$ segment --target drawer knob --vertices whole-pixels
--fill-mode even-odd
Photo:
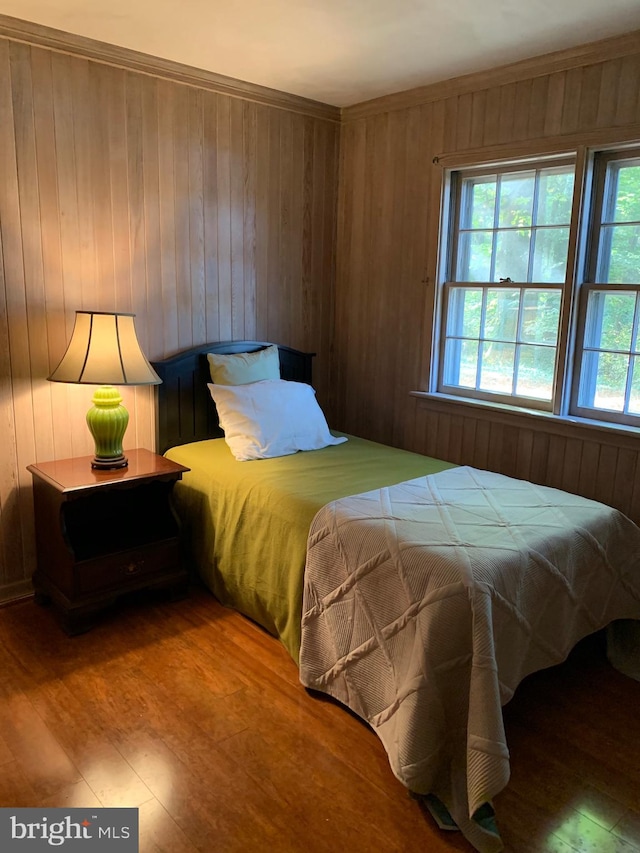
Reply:
[[[144,559],[139,561],[133,561],[129,563],[125,566],[125,574],[130,575],[137,573],[142,567],[144,563]]]

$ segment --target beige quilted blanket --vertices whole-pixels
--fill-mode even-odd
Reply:
[[[305,686],[331,694],[371,724],[383,742],[395,775],[414,793],[435,793],[446,805],[469,840],[480,850],[501,850],[500,843],[484,837],[469,818],[509,782],[509,758],[501,710],[525,675],[562,661],[579,639],[619,618],[640,619],[640,529],[618,511],[581,497],[473,468],[462,467],[330,503],[317,514],[310,530],[304,592],[300,678]]]

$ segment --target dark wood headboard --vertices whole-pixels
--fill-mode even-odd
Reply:
[[[196,441],[222,436],[215,407],[207,386],[211,380],[206,353],[231,354],[257,351],[271,345],[265,342],[249,341],[230,341],[204,344],[184,351],[164,360],[152,363],[154,368],[162,380],[162,384],[157,386],[157,453],[163,453],[170,447]],[[278,345],[281,375],[281,379],[312,383],[312,359],[315,353],[306,353],[287,347]]]

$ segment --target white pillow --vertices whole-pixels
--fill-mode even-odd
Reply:
[[[208,353],[207,355],[212,383],[226,385],[241,385],[264,380],[280,378],[279,350],[277,345],[273,345],[253,352],[229,354]]]
[[[346,442],[346,437],[335,438],[330,433],[324,416],[316,400],[314,389],[307,384],[283,380],[266,380],[245,385],[231,386],[207,384],[217,409],[220,425],[224,431],[226,441],[236,459],[243,461],[289,455],[297,452],[317,449]]]

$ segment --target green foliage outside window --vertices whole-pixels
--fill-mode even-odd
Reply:
[[[482,392],[552,401],[562,299],[580,293],[567,264],[574,191],[574,166],[555,164],[484,174],[464,173],[460,181],[455,258],[450,258],[451,265],[443,372],[443,383]],[[635,151],[632,156],[606,155],[601,160],[602,177],[594,196],[598,217],[590,225],[593,266],[594,288],[589,289],[583,339],[576,342],[576,352],[581,364],[579,407],[640,414],[640,347],[638,330],[640,309],[640,158]],[[607,285],[628,285],[630,290],[611,288]]]
[[[638,343],[634,336],[637,295],[635,291],[601,290],[590,293],[584,343],[593,352],[587,352],[582,371],[582,397],[585,404],[614,411],[624,410],[627,383],[630,378],[633,386],[636,372],[640,380],[640,367],[635,369],[636,360],[631,354],[638,351]],[[598,284],[640,284],[640,163],[612,161],[607,170],[601,218],[595,279]]]

